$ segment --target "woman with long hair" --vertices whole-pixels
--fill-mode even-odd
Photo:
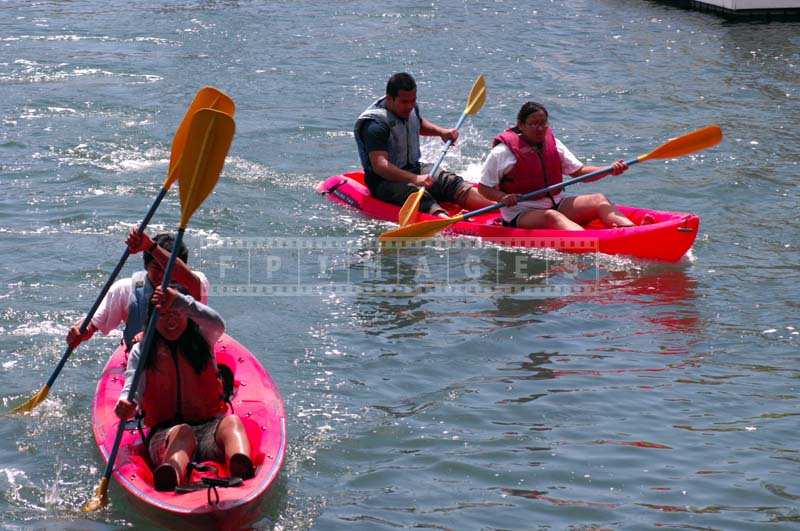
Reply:
[[[227,464],[230,475],[248,479],[254,476],[254,469],[250,454],[250,446],[243,423],[237,415],[228,413],[217,365],[213,352],[213,345],[224,332],[224,322],[217,312],[188,295],[181,286],[174,284],[163,291],[160,286],[155,288],[150,304],[159,314],[153,348],[144,365],[134,403],[127,400],[136,369],[142,361],[141,342],[135,344],[129,353],[125,375],[125,383],[114,412],[123,420],[132,417],[138,407],[144,423],[150,430],[147,440],[149,453],[154,469],[154,484],[158,491],[169,491],[184,483],[188,465],[192,460],[200,462],[211,460]]]

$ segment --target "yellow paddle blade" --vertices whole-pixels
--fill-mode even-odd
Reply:
[[[23,414],[31,412],[34,408],[46,399],[49,393],[50,387],[45,385],[29,400],[25,403],[12,409],[10,413],[21,413]]]
[[[195,113],[191,120],[187,143],[178,169],[179,177],[179,191],[181,206],[181,215],[180,228],[185,228],[194,212],[212,191],[217,182],[234,135],[235,125],[233,118],[223,112],[211,109],[201,109]]]
[[[428,238],[434,236],[449,226],[462,220],[464,215],[459,215],[451,218],[428,220],[412,224],[385,232],[379,236],[379,241],[384,242],[397,238]]]
[[[485,102],[486,98],[485,78],[482,74],[475,81],[468,97],[467,104],[464,112],[468,115],[472,115],[477,113],[481,109]]]
[[[408,197],[404,204],[400,209],[398,222],[401,227],[414,223],[418,217],[418,210],[421,199],[425,192],[425,188],[420,187],[418,191]]]
[[[166,179],[164,183],[164,188],[169,188],[178,177],[177,169],[187,141],[191,119],[198,110],[205,108],[209,108],[218,110],[233,117],[235,113],[235,105],[232,99],[227,95],[214,87],[206,86],[199,90],[183,118],[175,134],[172,145],[171,152],[170,163]]]
[[[109,481],[107,477],[103,477],[98,484],[95,490],[94,496],[83,505],[82,510],[84,513],[94,512],[106,506],[108,502],[108,489]]]
[[[718,125],[709,125],[700,129],[669,140],[649,153],[637,158],[641,162],[652,159],[661,159],[676,158],[702,150],[716,145],[720,143],[723,135],[721,129]]]

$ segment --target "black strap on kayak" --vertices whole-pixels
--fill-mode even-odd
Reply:
[[[207,489],[207,500],[209,505],[217,505],[220,499],[218,488],[228,488],[241,486],[243,482],[242,478],[236,477],[221,478],[219,477],[203,477],[200,482],[193,483],[182,487],[175,487],[175,494],[183,494],[197,491],[198,490]],[[212,491],[214,496],[212,501]]]
[[[204,472],[213,472],[214,474],[218,474],[218,467],[213,464],[203,464],[193,461],[187,465],[186,474],[186,478],[187,480],[191,479],[191,475],[193,471]]]
[[[330,193],[334,193],[338,188],[347,183],[347,179],[342,179],[341,181],[332,187],[328,190],[322,192],[323,194]]]
[[[143,444],[145,445],[145,450],[147,451],[148,444],[146,443],[148,442],[145,436],[143,428],[143,423],[144,413],[141,411],[139,411],[136,416],[137,430],[139,434]]]
[[[142,420],[144,416],[143,412],[137,411],[136,415],[132,418],[126,421],[125,422],[125,430],[131,430],[136,429],[138,432],[142,442],[145,446],[146,449],[148,445],[148,437],[145,436],[143,427]]]

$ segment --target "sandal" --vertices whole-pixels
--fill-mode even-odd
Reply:
[[[238,453],[231,456],[229,466],[230,475],[234,477],[238,477],[244,480],[253,478],[255,474],[254,467],[251,459],[245,454]]]
[[[178,474],[174,467],[167,463],[163,463],[154,470],[153,478],[155,489],[162,492],[167,491],[174,491],[178,483]]]

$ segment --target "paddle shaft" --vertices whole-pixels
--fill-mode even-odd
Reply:
[[[142,374],[153,349],[152,346],[155,336],[158,317],[158,311],[154,308],[147,325],[146,334],[141,346],[139,362],[135,371],[131,387],[128,393],[127,399],[130,403],[135,396]],[[165,292],[168,286],[177,256],[177,252],[181,245],[185,229],[179,227],[173,247],[173,250],[171,254],[165,270],[161,285],[162,290]],[[109,455],[107,464],[104,472],[103,479],[106,480],[110,479],[124,432],[126,421],[120,420],[111,453]]]
[[[564,188],[570,185],[585,181],[589,179],[610,173],[613,169],[609,166],[581,176],[580,176],[533,191],[524,194],[519,197],[518,201],[524,201],[543,194],[559,189]],[[503,203],[499,202],[492,205],[470,212],[463,214],[459,219],[467,219],[504,207]],[[637,158],[625,162],[629,166],[641,162],[641,158]]]
[[[430,175],[435,178],[437,170],[438,170],[446,154],[449,149],[453,144],[453,140],[448,140],[429,174]],[[461,126],[469,113],[463,112],[456,125],[454,130],[458,130]]]
[[[82,323],[80,327],[80,333],[84,334],[93,317],[107,293],[119,274],[131,253],[127,247],[118,262]],[[138,234],[142,234],[168,191],[167,187],[162,187],[160,192],[152,204],[149,210],[140,224],[137,230]],[[65,364],[74,349],[71,347],[67,347],[60,361],[48,380],[46,385],[48,389],[51,388]]]

